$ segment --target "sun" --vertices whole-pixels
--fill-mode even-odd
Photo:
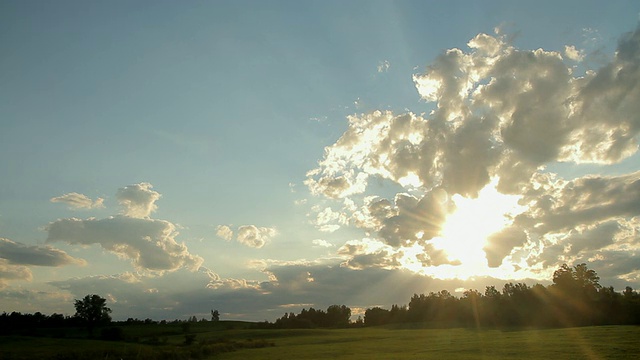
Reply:
[[[445,251],[450,261],[460,264],[455,266],[447,265],[425,269],[425,272],[440,278],[467,278],[482,275],[486,275],[490,272],[488,265],[484,248],[490,235],[500,231],[511,223],[513,216],[523,211],[524,207],[518,205],[519,196],[502,194],[496,189],[497,179],[496,179],[481,190],[477,198],[466,198],[455,194],[450,200],[454,202],[456,210],[447,216],[441,231],[441,236],[430,240],[434,247]]]

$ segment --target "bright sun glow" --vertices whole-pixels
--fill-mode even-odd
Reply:
[[[518,196],[500,194],[496,189],[497,181],[493,181],[479,192],[479,196],[475,199],[465,198],[455,194],[451,200],[456,204],[456,210],[448,216],[442,230],[441,237],[432,239],[432,244],[438,249],[444,250],[451,261],[459,261],[460,265],[454,266],[446,265],[424,269],[424,272],[439,278],[460,278],[464,279],[475,276],[488,275],[496,275],[497,269],[489,269],[484,248],[490,235],[499,231],[509,225],[512,221],[510,217],[523,211],[522,207],[517,204]]]

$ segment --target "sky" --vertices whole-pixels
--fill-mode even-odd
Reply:
[[[598,273],[604,286],[640,288],[640,37],[638,1],[138,1],[4,1],[0,1],[0,311],[74,314],[73,300],[95,293],[106,298],[114,319],[139,318],[165,319],[208,318],[211,309],[218,309],[223,320],[273,321],[284,313],[344,303],[356,317],[369,307],[408,303],[412,294],[447,289],[457,296],[466,289],[501,288],[507,281],[548,284],[559,265],[585,263]]]

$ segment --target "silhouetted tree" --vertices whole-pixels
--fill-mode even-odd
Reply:
[[[74,304],[76,311],[75,316],[83,321],[89,331],[90,336],[92,336],[94,327],[100,325],[111,322],[110,314],[112,310],[106,306],[106,299],[94,294],[95,295],[87,295],[81,300],[76,299]]]
[[[220,320],[220,315],[217,309],[215,310],[211,310],[211,316],[212,316],[211,320],[214,322],[216,322]]]
[[[389,324],[390,314],[389,310],[384,309],[380,307],[373,307],[375,308],[366,309],[364,318],[364,322],[365,326],[375,326]]]
[[[594,270],[588,269],[586,264],[582,263],[571,268],[566,263],[553,273],[553,285],[552,292],[556,299],[556,307],[559,312],[564,315],[563,321],[568,325],[582,325],[595,324],[599,316],[595,310],[599,291],[601,287],[599,283],[599,278]]]
[[[313,308],[306,309],[302,309],[300,314],[296,315],[293,313],[285,313],[282,317],[277,319],[273,325],[275,328],[302,328],[325,327],[346,327],[350,324],[351,309],[343,305],[330,305],[326,312],[322,310],[317,310]]]
[[[327,308],[326,315],[326,325],[330,327],[346,327],[349,325],[351,314],[351,309],[342,304],[342,306],[336,305],[332,305]]]
[[[463,296],[460,300],[460,306],[462,313],[460,314],[462,318],[461,320],[468,325],[475,325],[475,327],[480,327],[482,320],[480,316],[482,312],[482,305],[483,295],[477,290],[470,289],[463,292]]]

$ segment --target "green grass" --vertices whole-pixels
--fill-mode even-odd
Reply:
[[[313,331],[298,331],[297,336],[281,336],[274,332],[272,339],[276,346],[258,349],[244,349],[220,355],[215,359],[416,359],[564,359],[640,359],[640,327],[624,326],[611,326],[561,329],[508,331],[492,330],[444,329],[399,329],[377,328]]]
[[[186,359],[193,358],[216,359],[455,359],[636,359],[640,358],[640,326],[612,326],[535,330],[518,330],[508,331],[496,330],[405,328],[385,327],[350,329],[268,330],[248,329],[246,323],[221,323],[195,323],[190,329],[191,334],[196,334],[194,345],[184,346],[185,335],[179,325],[139,325],[122,327],[129,342],[111,342],[88,339],[6,336],[0,337],[0,359],[111,359],[115,358],[132,359]]]

